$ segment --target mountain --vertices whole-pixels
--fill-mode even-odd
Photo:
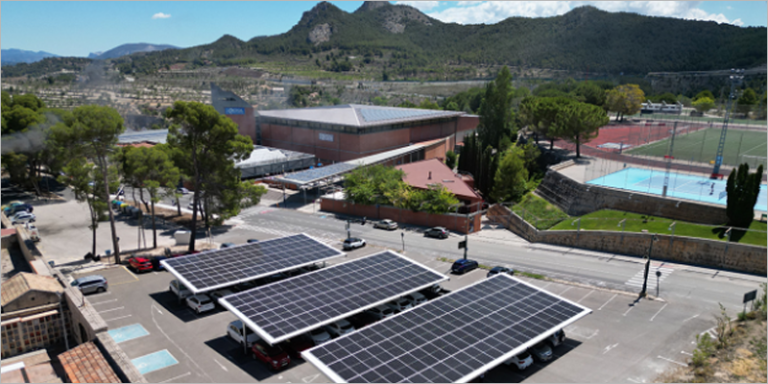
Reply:
[[[59,57],[58,55],[42,51],[37,52],[18,49],[2,49],[0,52],[2,65],[5,65],[19,63],[33,63],[47,57]]]
[[[179,48],[171,45],[159,44],[136,43],[134,44],[124,44],[104,52],[97,52],[89,54],[88,58],[102,60],[115,58],[139,52],[149,52],[160,51],[168,49],[177,49]]]
[[[295,26],[283,34],[255,37],[245,42],[228,34],[212,43],[189,48],[138,53],[111,59],[122,73],[148,73],[180,66],[190,69],[206,66],[254,65],[260,62],[280,62],[287,70],[314,71],[354,72],[360,78],[416,79],[457,79],[474,78],[481,70],[490,74],[502,64],[517,69],[544,69],[610,75],[644,75],[649,72],[699,71],[766,66],[766,27],[741,27],[713,22],[646,16],[630,13],[611,13],[589,6],[580,7],[560,16],[541,18],[511,17],[495,24],[463,25],[436,20],[407,5],[394,5],[387,2],[366,2],[354,12],[348,13],[327,2],[320,2],[302,15]]]

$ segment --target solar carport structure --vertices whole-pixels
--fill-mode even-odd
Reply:
[[[302,352],[302,356],[309,361],[335,382],[390,382],[467,382],[549,336],[556,331],[591,313],[590,309],[552,294],[505,274],[500,274],[406,311],[360,330]]]
[[[233,313],[264,340],[271,344],[277,343],[329,323],[342,319],[405,295],[427,288],[448,278],[440,273],[391,251],[385,251],[379,253],[235,294],[219,299],[219,303]]]
[[[201,253],[163,260],[161,262],[167,270],[180,280],[183,284],[195,294],[223,288],[305,266],[345,255],[344,253],[305,234],[299,234],[290,236],[262,241],[257,243],[244,244],[222,249],[206,251]]]

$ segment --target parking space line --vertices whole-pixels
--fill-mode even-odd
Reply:
[[[585,299],[594,292],[596,291],[592,290],[587,293],[587,294],[577,301],[577,303],[579,303]]]
[[[139,280],[138,277],[127,268],[124,266],[120,266],[128,273],[137,281]]]
[[[633,305],[631,306],[630,306],[628,310],[622,315],[625,316],[636,306]]]
[[[616,297],[617,297],[618,294],[614,294],[614,296],[613,296],[600,307],[597,309],[600,310],[604,307],[611,301]]]
[[[170,366],[178,364],[178,360],[173,357],[167,349],[159,351],[135,358],[131,360],[132,364],[137,368],[142,375]]]
[[[110,319],[106,319],[104,320],[105,322],[114,321],[126,318],[133,316],[129,314],[129,315],[119,317]]]
[[[175,380],[191,375],[191,372],[187,372],[187,373],[180,375],[174,377],[163,381],[158,382],[160,383],[167,383],[171,381]]]
[[[228,370],[224,365],[219,362],[214,358],[213,357],[214,362],[216,362],[224,371],[228,372]]]
[[[649,321],[651,321],[652,322],[657,315],[669,304],[667,303],[665,303],[664,306],[661,307],[656,313]]]
[[[119,343],[149,335],[149,332],[139,323],[134,324],[110,330],[108,332],[115,342]]]
[[[690,317],[684,320],[683,319],[683,323],[684,323],[695,318],[699,316],[701,314],[697,314],[695,315]]]
[[[566,292],[573,288],[574,287],[570,286],[568,287],[557,295],[561,296]]]
[[[105,310],[101,311],[96,311],[99,313],[104,313],[113,311],[123,309],[125,308],[122,306],[120,307],[118,307]]]
[[[688,366],[688,364],[682,363],[665,357],[658,355],[657,354],[657,358],[659,358],[675,364],[686,367]]]
[[[114,300],[108,300],[96,303],[91,303],[91,305],[99,305],[103,304],[117,301],[117,299],[112,299]]]

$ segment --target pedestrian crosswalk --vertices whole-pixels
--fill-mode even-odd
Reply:
[[[654,287],[657,281],[656,271],[662,272],[658,277],[658,282],[660,283],[664,281],[674,270],[674,268],[663,266],[661,264],[657,265],[652,264],[649,270],[648,279],[648,287]],[[644,276],[645,270],[644,265],[633,277],[628,280],[625,284],[626,285],[638,288],[642,288],[644,280]]]
[[[330,233],[308,230],[305,228],[288,228],[278,229],[265,225],[260,225],[240,224],[242,225],[237,225],[235,229],[239,230],[252,231],[280,236],[280,237],[294,235],[298,233],[305,233],[320,241],[330,245],[335,245],[340,244],[340,240]],[[289,227],[293,226],[288,225]]]

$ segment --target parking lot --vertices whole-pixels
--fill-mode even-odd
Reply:
[[[241,347],[226,335],[226,326],[237,317],[221,308],[198,316],[169,291],[169,283],[173,278],[168,272],[150,272],[137,275],[124,267],[115,267],[95,272],[105,276],[110,283],[109,292],[89,295],[89,301],[106,321],[113,336],[149,382],[250,382],[254,381],[306,383],[329,381],[313,365],[296,359],[284,370],[274,373],[267,366],[245,354]],[[712,317],[682,302],[640,301],[624,293],[592,289],[546,281],[521,278],[551,292],[591,308],[593,313],[565,329],[567,339],[554,352],[555,358],[545,363],[536,363],[521,373],[503,364],[484,375],[487,382],[617,382],[648,382],[665,370],[685,363],[694,346],[691,342],[697,334],[709,329],[715,324]],[[475,270],[460,276],[449,275],[451,279],[441,285],[446,289],[456,290],[484,278],[487,271]],[[446,274],[451,264],[417,254],[413,259]],[[370,246],[351,252],[346,256],[333,261],[339,263],[380,251],[381,247]]]

